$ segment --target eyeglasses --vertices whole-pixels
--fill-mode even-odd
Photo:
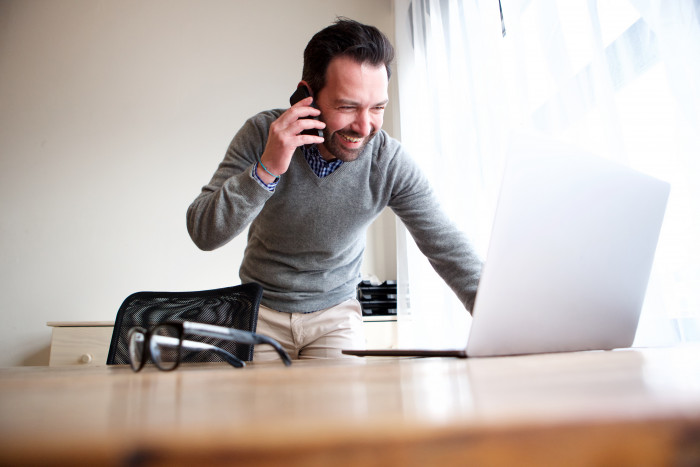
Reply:
[[[245,362],[227,351],[216,346],[202,342],[184,339],[184,334],[192,334],[229,340],[242,344],[254,345],[265,344],[270,345],[275,349],[286,366],[290,366],[292,362],[290,357],[276,340],[263,335],[236,329],[200,323],[186,321],[179,323],[165,323],[157,325],[149,330],[139,327],[131,328],[128,334],[128,343],[131,368],[136,372],[142,369],[149,356],[158,369],[165,371],[171,371],[177,368],[181,361],[183,350],[196,352],[211,351],[217,354],[234,367],[245,367]]]

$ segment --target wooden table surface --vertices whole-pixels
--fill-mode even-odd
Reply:
[[[277,363],[252,364],[242,370],[220,365],[187,366],[166,374],[149,367],[136,375],[127,367],[72,368],[24,367],[0,369],[0,465],[53,463],[101,465],[211,465],[220,463],[242,465],[377,465],[700,465],[700,347],[689,346],[670,349],[626,350],[475,359],[373,359],[298,361],[288,369]]]

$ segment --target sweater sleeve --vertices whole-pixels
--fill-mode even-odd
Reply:
[[[428,259],[433,268],[455,293],[468,311],[472,311],[474,305],[482,264],[466,235],[453,223],[442,209],[427,179],[415,162],[414,162],[400,147],[393,161],[393,170],[389,171],[393,188],[389,205],[406,226],[419,249]]]
[[[202,250],[213,250],[226,244],[243,231],[256,217],[266,202],[273,194],[258,183],[252,172],[265,147],[269,125],[278,116],[275,111],[261,113],[248,120],[234,137],[223,160],[208,184],[203,187],[201,192],[187,209],[187,229],[194,243]]]

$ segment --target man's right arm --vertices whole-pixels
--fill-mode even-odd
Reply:
[[[279,111],[263,112],[248,120],[234,138],[229,147],[225,157],[208,185],[204,186],[201,193],[189,207],[187,213],[187,225],[189,234],[196,245],[202,250],[213,250],[229,242],[245,229],[255,218],[273,193],[270,189],[287,170],[294,152],[298,146],[305,144],[320,143],[324,140],[317,136],[300,134],[303,130],[312,128],[322,129],[326,124],[314,119],[301,119],[307,116],[318,116],[319,110],[310,106],[312,99],[308,98],[299,102],[283,113]]]
[[[241,233],[257,215],[272,194],[253,177],[252,171],[265,146],[270,121],[274,120],[280,114],[273,112],[263,112],[248,120],[234,137],[223,160],[209,183],[203,187],[201,192],[187,210],[187,229],[194,243],[202,250],[212,250],[224,245]]]

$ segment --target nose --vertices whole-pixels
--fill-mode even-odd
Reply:
[[[355,120],[352,127],[353,131],[362,136],[368,136],[371,132],[373,124],[369,109],[358,109],[355,116]]]

